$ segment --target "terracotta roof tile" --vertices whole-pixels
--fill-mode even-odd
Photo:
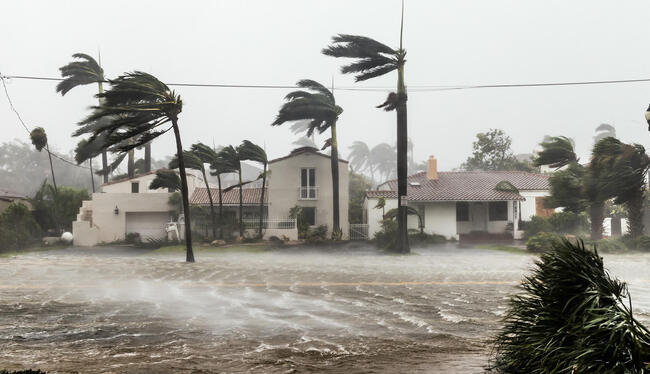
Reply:
[[[519,190],[546,190],[550,188],[547,175],[536,173],[512,171],[471,171],[469,172],[438,172],[438,180],[428,180],[425,172],[417,173],[408,178],[407,196],[409,201],[482,201],[523,200],[522,196],[516,192],[495,190],[497,183],[505,180],[509,182]],[[379,186],[380,190],[366,192],[366,197],[380,197],[397,198],[397,180],[390,180]]]
[[[262,188],[243,188],[242,193],[243,201],[243,205],[255,205],[259,206]],[[195,188],[190,200],[190,205],[209,205],[209,200],[207,190],[206,188]],[[235,188],[226,192],[222,193],[223,203],[225,205],[239,205],[239,188]],[[211,195],[215,206],[219,204],[219,188],[210,188]],[[268,191],[265,191],[264,203],[268,205]]]

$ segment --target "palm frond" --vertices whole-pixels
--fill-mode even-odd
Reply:
[[[30,138],[32,143],[39,152],[44,148],[46,147],[48,142],[47,137],[45,130],[41,127],[35,127],[30,133]]]
[[[168,189],[172,191],[177,191],[181,190],[181,181],[179,176],[176,171],[168,170],[159,170],[149,186],[149,189],[152,190],[163,188]]]
[[[60,68],[61,76],[65,79],[57,84],[56,91],[64,95],[72,89],[80,85],[85,85],[104,81],[104,72],[95,59],[86,54],[80,53],[75,53],[72,57],[82,61],[74,61]]]
[[[355,79],[357,82],[366,80],[386,74],[398,68],[404,62],[405,51],[397,51],[373,39],[362,36],[340,34],[332,38],[332,44],[322,50],[323,54],[334,57],[356,58],[360,60],[341,67],[341,72],[345,74],[355,74]]]
[[[204,163],[210,164],[219,157],[217,153],[213,148],[206,145],[200,142],[192,145],[190,150]]]
[[[190,151],[183,151],[183,159],[185,168],[194,169],[194,170],[203,171],[204,169],[204,163],[194,152]],[[168,165],[168,169],[179,169],[179,161],[177,156],[174,156],[170,161]]]
[[[241,160],[248,160],[265,164],[268,162],[267,155],[263,148],[255,144],[248,140],[244,140],[240,146],[237,149]]]
[[[535,166],[547,165],[553,168],[559,168],[578,161],[576,154],[574,150],[574,145],[572,140],[563,136],[556,137],[550,137],[539,144],[543,147],[541,152],[534,158],[533,162]]]

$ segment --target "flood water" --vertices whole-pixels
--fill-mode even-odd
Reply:
[[[533,256],[481,249],[462,249],[451,246],[414,250],[414,256],[384,256],[371,249],[357,249],[333,253],[284,251],[257,253],[197,253],[197,263],[185,264],[183,254],[155,255],[117,249],[85,250],[74,249],[33,253],[0,259],[0,369],[37,368],[55,373],[212,373],[216,372],[303,373],[478,373],[483,371],[491,354],[486,340],[497,330],[507,304],[507,297],[517,291],[516,285],[534,260]],[[629,283],[637,318],[647,323],[650,319],[650,254],[605,255],[607,268]]]

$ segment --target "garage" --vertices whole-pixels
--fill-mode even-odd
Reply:
[[[139,233],[142,240],[146,240],[148,238],[163,239],[166,235],[165,226],[169,221],[169,212],[126,212],[126,233]]]

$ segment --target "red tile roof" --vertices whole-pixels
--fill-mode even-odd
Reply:
[[[243,201],[243,205],[255,205],[259,206],[261,197],[262,188],[243,188],[242,193]],[[209,206],[209,198],[206,188],[195,188],[190,200],[190,205],[202,205]],[[223,203],[225,205],[239,205],[239,191],[238,187],[222,193]],[[219,189],[215,188],[210,188],[210,192],[215,206],[219,204]],[[268,190],[266,190],[263,203],[268,204]]]
[[[408,177],[407,197],[409,201],[487,201],[524,200],[519,193],[511,191],[501,191],[494,189],[500,181],[508,181],[519,190],[546,190],[550,189],[547,175],[536,173],[513,171],[465,171],[461,172],[438,172],[438,180],[428,180],[424,171]],[[397,198],[397,180],[390,180],[379,186],[379,190],[371,191],[366,191],[366,196],[370,198],[377,197]]]

